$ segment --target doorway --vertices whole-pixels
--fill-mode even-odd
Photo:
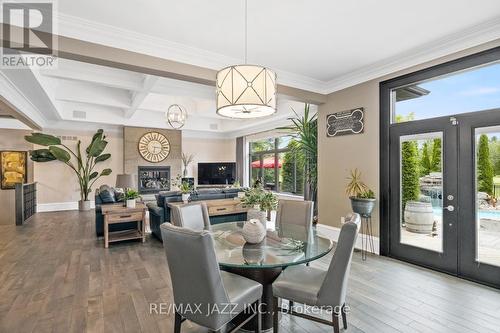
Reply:
[[[381,169],[381,254],[500,288],[500,201],[497,207],[497,201],[500,197],[500,107],[500,48],[478,54],[381,83],[381,148]]]

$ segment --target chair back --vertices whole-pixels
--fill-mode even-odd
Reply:
[[[327,274],[319,291],[317,305],[322,306],[341,306],[345,303],[345,299],[350,268],[354,249],[357,237],[361,224],[361,219],[359,214],[353,214],[346,218],[346,223],[342,226],[333,258],[330,264]]]
[[[293,224],[303,226],[307,229],[312,226],[313,218],[314,202],[310,201],[284,200],[279,200],[277,212],[276,217],[276,225],[279,229],[280,224]]]
[[[174,206],[172,210],[172,224],[179,227],[188,228],[194,230],[210,230],[210,221],[207,207],[205,203],[201,202],[199,203],[192,203],[178,206]]]
[[[198,231],[174,226],[169,223],[163,223],[161,227],[162,236],[172,283],[172,288],[177,312],[187,319],[205,327],[216,330],[231,319],[229,313],[218,313],[210,310],[217,307],[221,309],[230,302],[224,286],[214,248],[213,240],[209,232],[205,230]]]

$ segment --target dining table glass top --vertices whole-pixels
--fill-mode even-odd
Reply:
[[[273,230],[268,228],[265,239],[261,243],[255,244],[247,244],[242,234],[243,225],[245,221],[215,224],[211,226],[211,233],[213,237],[216,254],[220,267],[245,268],[269,268],[284,267],[301,264],[315,260],[327,254],[333,247],[333,242],[326,238],[317,235],[316,227],[306,228],[302,226],[290,224],[285,224]]]

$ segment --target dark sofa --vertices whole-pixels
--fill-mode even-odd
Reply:
[[[108,186],[104,185],[95,191],[95,228],[97,237],[102,237],[104,234],[104,217],[102,213],[102,206],[112,204],[123,204],[123,198],[119,196],[123,194]],[[113,224],[109,225],[109,232],[126,230],[133,229],[137,229],[137,222],[130,222],[126,223]]]
[[[168,192],[160,192],[156,197],[158,202],[147,204],[150,216],[150,227],[152,232],[155,237],[162,241],[161,236],[160,225],[166,222],[171,222],[171,209],[166,205],[170,202],[182,202],[181,192],[177,191],[170,191]],[[230,188],[228,189],[200,189],[191,194],[190,201],[224,199],[237,197],[241,189]],[[210,219],[211,224],[214,224],[233,221],[243,221],[247,218],[246,213],[238,213],[234,214],[217,216],[211,216]]]

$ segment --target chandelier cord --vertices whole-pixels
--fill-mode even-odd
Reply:
[[[247,63],[247,58],[248,40],[248,27],[247,29],[248,23],[248,0],[245,0],[245,54],[244,61],[246,65]]]

